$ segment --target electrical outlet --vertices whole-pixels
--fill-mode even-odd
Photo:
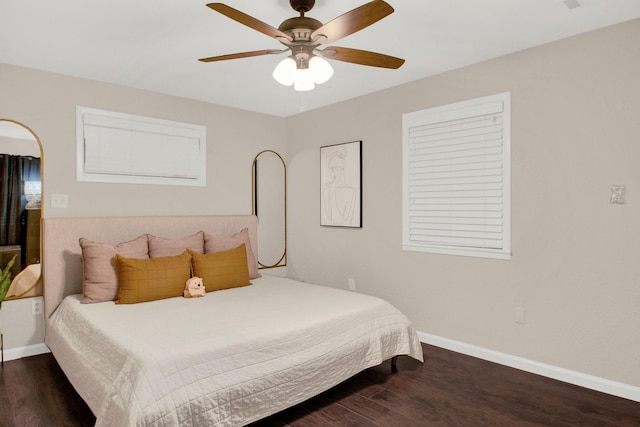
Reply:
[[[526,322],[526,310],[523,308],[516,308],[515,311],[515,322],[518,324],[525,324]]]
[[[349,290],[354,291],[356,290],[355,279],[353,278],[349,278],[348,281],[348,286]]]
[[[37,298],[36,298],[32,300],[32,315],[37,315],[42,314],[42,305],[43,303],[41,299]]]

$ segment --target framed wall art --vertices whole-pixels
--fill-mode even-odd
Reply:
[[[328,226],[362,228],[362,141],[344,143],[320,147],[320,191],[321,204],[320,226]]]

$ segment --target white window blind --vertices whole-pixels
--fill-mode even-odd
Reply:
[[[403,115],[403,249],[408,250],[507,259],[511,258],[510,228],[510,92],[411,113]]]
[[[206,185],[206,129],[202,126],[87,108],[78,106],[77,111],[77,177],[79,181],[89,181],[202,186]]]

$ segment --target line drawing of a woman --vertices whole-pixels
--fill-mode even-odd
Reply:
[[[345,160],[347,153],[345,148],[336,148],[334,152],[330,154],[328,165],[330,181],[326,182],[323,187],[323,198],[326,216],[329,222],[335,224],[352,224],[355,210],[356,190],[346,182]]]

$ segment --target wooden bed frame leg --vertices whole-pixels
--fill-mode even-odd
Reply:
[[[397,364],[398,356],[395,356],[391,358],[391,369],[392,373],[396,373],[397,371]]]

